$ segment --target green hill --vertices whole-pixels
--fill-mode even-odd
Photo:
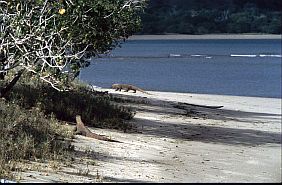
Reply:
[[[149,0],[147,8],[142,16],[143,27],[139,34],[162,34],[169,33],[192,34],[226,33],[260,33],[281,34],[281,29],[282,1],[278,0],[202,0]]]

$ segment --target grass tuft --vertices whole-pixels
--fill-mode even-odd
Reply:
[[[13,91],[8,97],[9,101],[15,102],[19,105],[24,108],[29,109],[33,107],[37,107],[46,115],[50,114],[54,114],[56,118],[62,121],[75,122],[76,115],[81,115],[82,119],[87,125],[96,127],[101,128],[108,128],[113,129],[124,130],[131,129],[131,125],[124,120],[129,120],[133,118],[133,114],[130,108],[123,107],[111,102],[113,102],[115,99],[109,95],[101,95],[94,92],[88,89],[82,85],[76,85],[75,89],[70,91],[60,92],[52,88],[52,87],[40,84],[35,87],[33,85],[25,84],[19,84],[14,87]]]
[[[33,108],[29,110],[23,109],[15,103],[8,102],[4,99],[0,99],[0,123],[1,127],[0,138],[0,178],[10,178],[13,176],[9,172],[15,169],[14,162],[25,160],[48,159],[58,159],[58,156],[65,158],[69,150],[70,152],[73,148],[68,141],[63,138],[71,138],[71,133],[62,128],[58,120],[53,117],[55,116],[46,116],[37,108]]]

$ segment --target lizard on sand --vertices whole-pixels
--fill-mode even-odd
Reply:
[[[126,84],[113,84],[112,87],[114,90],[115,88],[117,92],[119,90],[120,92],[123,88],[125,91],[123,92],[128,92],[129,90],[133,90],[134,93],[136,93],[136,91],[139,91],[143,93],[151,95],[151,94],[147,92],[142,89],[132,85]]]
[[[113,140],[103,136],[93,133],[86,127],[85,126],[81,119],[81,117],[82,116],[78,115],[76,117],[76,124],[77,122],[75,129],[74,128],[75,134],[77,134],[82,135],[88,137],[100,140],[112,142],[117,142],[122,143],[119,141]]]

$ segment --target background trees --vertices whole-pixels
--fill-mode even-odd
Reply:
[[[214,1],[206,0],[168,0],[164,1],[160,0],[150,0],[145,12],[142,16],[142,21],[143,27],[140,34],[157,34],[170,33],[193,34],[222,33],[266,33],[281,34],[282,1],[276,0],[218,0]]]

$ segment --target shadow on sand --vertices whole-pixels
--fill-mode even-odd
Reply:
[[[251,146],[269,144],[281,144],[281,135],[280,133],[251,129],[222,127],[218,126],[211,126],[204,124],[193,124],[185,122],[178,124],[170,122],[153,121],[151,120],[140,118],[134,118],[138,126],[139,125],[143,125],[143,129],[142,133],[148,135],[154,135],[160,137],[170,137],[170,138],[204,142],[207,143],[218,143],[232,145],[242,145]],[[244,124],[264,124],[270,122],[274,124],[281,124],[281,114],[258,113],[254,112],[239,111],[223,109],[213,109],[195,106],[187,106],[180,108],[175,108],[175,105],[179,105],[179,102],[164,101],[160,104],[145,104],[136,108],[136,110],[151,113],[155,113],[161,115],[166,115],[172,117],[188,117],[196,119],[202,119],[202,121],[209,121],[209,119],[221,121],[232,121],[241,122]]]

